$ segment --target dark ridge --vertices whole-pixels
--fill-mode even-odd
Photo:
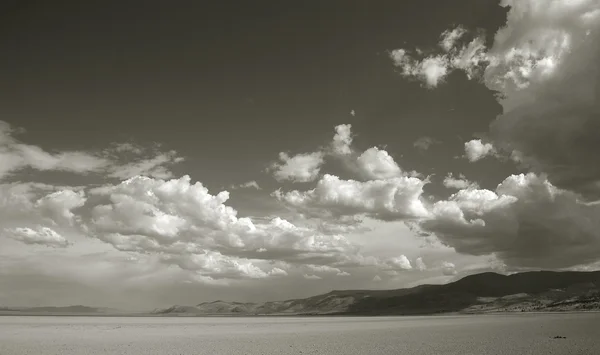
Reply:
[[[446,285],[422,285],[410,288],[390,290],[334,290],[328,293],[303,299],[294,299],[261,303],[245,303],[220,301],[199,303],[196,307],[172,307],[156,312],[161,314],[182,313],[193,315],[214,314],[229,315],[276,315],[280,314],[317,315],[416,315],[464,312],[469,313],[531,311],[591,310],[600,309],[600,272],[563,272],[538,271],[505,275],[489,272],[468,276]]]

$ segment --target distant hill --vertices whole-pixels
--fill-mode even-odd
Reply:
[[[142,316],[146,315],[163,316],[198,316],[219,315],[223,316],[276,315],[421,315],[447,313],[531,312],[558,311],[600,311],[600,272],[558,272],[541,271],[519,273],[507,276],[495,273],[485,273],[468,276],[451,283],[443,285],[421,285],[416,287],[392,290],[339,290],[307,298],[259,303],[248,303],[221,301],[206,302],[188,306],[175,306],[146,313],[125,313],[119,310],[78,305],[62,307],[0,307],[0,315],[93,315],[97,316],[118,315]]]
[[[201,303],[194,306],[174,306],[153,311],[157,315],[289,315],[419,315],[445,313],[523,312],[528,311],[573,311],[600,310],[600,272],[557,272],[541,271],[519,273],[507,276],[495,273],[485,273],[468,276],[454,282],[443,285],[423,285],[411,288],[392,290],[353,290],[333,291],[326,294],[300,299],[259,303],[246,303],[219,301]]]
[[[96,315],[119,313],[120,311],[111,308],[93,307],[78,305],[74,305],[70,306],[59,307],[53,306],[31,307],[0,307],[0,314],[4,314],[8,313],[15,314],[15,313],[22,314],[98,314]]]

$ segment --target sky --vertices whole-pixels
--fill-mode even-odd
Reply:
[[[386,289],[447,282],[485,270],[505,273],[529,270],[597,270],[600,266],[600,169],[596,153],[600,138],[600,2],[595,0],[311,1],[291,3],[267,0],[252,2],[150,2],[141,7],[138,2],[8,1],[0,13],[0,163],[0,306],[81,305],[142,309],[215,300],[260,301],[306,297],[336,289]]]

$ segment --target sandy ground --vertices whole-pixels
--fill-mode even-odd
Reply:
[[[542,314],[408,317],[330,318],[198,318],[64,317],[10,316],[0,317],[0,355],[44,354],[81,355],[97,354],[146,355],[193,354],[197,355],[242,354],[284,355],[289,354],[387,354],[478,354],[550,354],[569,355],[600,354],[600,313],[584,314]],[[567,338],[554,339],[555,335]]]

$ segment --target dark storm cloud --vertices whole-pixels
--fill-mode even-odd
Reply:
[[[473,164],[488,155],[507,155],[531,173],[510,176],[492,191],[470,186],[452,195],[449,200],[436,202],[433,208],[434,218],[424,221],[421,226],[460,252],[478,255],[495,254],[509,266],[555,268],[569,267],[599,261],[600,237],[596,221],[600,220],[599,204],[585,202],[598,197],[600,173],[596,152],[600,147],[600,113],[598,84],[600,77],[600,2],[589,0],[577,1],[503,0],[500,5],[510,8],[505,26],[495,33],[493,44],[486,48],[482,39],[476,35],[467,45],[456,45],[455,37],[459,38],[468,34],[465,30],[444,32],[441,37],[443,43],[449,42],[440,53],[415,59],[413,54],[401,49],[392,52],[391,56],[403,76],[422,81],[429,87],[442,86],[446,77],[452,71],[463,71],[472,79],[478,79],[495,92],[504,112],[490,124],[490,143],[473,140],[464,145],[467,156]],[[485,70],[474,74],[473,68],[480,69],[483,64]]]

